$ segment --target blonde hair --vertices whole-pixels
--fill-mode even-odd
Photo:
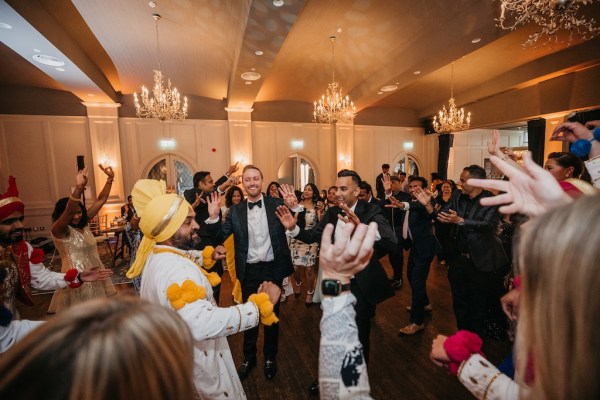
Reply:
[[[98,298],[75,307],[38,328],[0,358],[0,398],[79,399],[83,400],[102,399],[196,399],[197,395],[193,381],[193,340],[188,326],[177,314],[166,308],[132,299],[111,300]]]
[[[523,282],[517,338],[517,358],[522,382],[526,372],[528,360],[532,361],[534,376],[529,397],[535,399],[600,399],[600,337],[596,329],[600,326],[600,269],[600,195],[583,197],[570,205],[554,210],[540,217],[524,230],[522,239],[519,244],[521,273]]]

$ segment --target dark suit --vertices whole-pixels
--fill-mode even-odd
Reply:
[[[395,281],[402,280],[404,260],[404,248],[406,247],[402,236],[402,226],[404,219],[405,211],[400,209],[390,207],[386,208],[384,204],[385,215],[395,234],[398,241],[398,244],[394,250],[389,253],[389,257],[390,263],[393,269],[393,280]],[[411,201],[411,196],[403,191],[398,191],[397,193],[393,193],[392,196],[401,202],[407,202]],[[387,205],[392,203],[387,199],[383,202]]]
[[[397,245],[397,240],[380,207],[358,199],[354,212],[363,223],[377,222],[379,234],[382,238],[375,242],[375,251],[367,267],[362,271],[355,275],[351,282],[351,290],[357,299],[355,307],[359,339],[363,345],[365,358],[368,362],[369,350],[370,323],[375,311],[376,305],[393,296],[394,292],[390,285],[386,274],[379,260],[383,255],[393,250]],[[306,243],[320,242],[324,228],[329,223],[337,226],[338,216],[342,211],[340,207],[336,206],[328,209],[321,221],[310,230],[301,230],[295,238]]]
[[[501,243],[496,233],[500,217],[497,207],[483,206],[479,202],[481,198],[493,196],[491,192],[485,190],[474,199],[456,190],[448,202],[441,211],[455,210],[458,216],[464,218],[464,226],[453,224],[452,238],[454,245],[454,253],[451,259],[448,277],[452,288],[453,304],[458,329],[465,329],[481,334],[484,326],[483,322],[490,306],[495,308],[499,307],[499,299],[495,299],[491,305],[489,301],[490,292],[494,291],[502,277],[498,272],[504,269],[509,262]]]
[[[284,203],[281,199],[263,196],[262,200],[266,215],[270,239],[274,257],[272,261],[247,264],[249,245],[248,209],[247,200],[230,207],[224,222],[219,221],[213,224],[207,224],[208,229],[218,243],[222,243],[230,234],[234,234],[234,241],[236,274],[242,285],[242,298],[245,302],[251,294],[256,293],[259,285],[264,281],[271,281],[281,287],[283,279],[294,272],[293,266],[285,232],[285,229],[275,214],[276,208]],[[277,353],[279,324],[264,327],[264,342],[263,353],[266,360],[274,360]],[[244,356],[246,361],[256,361],[256,343],[258,336],[258,327],[245,331],[244,340]],[[275,314],[279,316],[279,301],[274,308]],[[304,217],[298,219],[303,221]]]
[[[381,174],[377,175],[375,184],[376,188],[376,194],[377,198],[382,199],[385,197],[385,192],[383,184],[383,173],[379,173]],[[389,173],[386,175],[390,175]]]
[[[129,222],[133,217],[135,213],[135,207],[134,209],[133,205],[127,204],[121,207],[121,217],[125,217],[127,222]]]
[[[372,195],[368,202],[375,205],[379,206],[380,208],[384,208],[385,203],[386,202],[377,198]]]
[[[424,314],[424,307],[430,303],[426,291],[426,282],[430,268],[431,263],[436,254],[439,250],[440,246],[433,232],[433,223],[430,216],[426,211],[423,205],[414,200],[409,202],[408,219],[408,224],[409,236],[405,241],[407,246],[410,246],[411,250],[408,260],[407,275],[411,288],[412,293],[410,321],[418,325],[423,324]]]

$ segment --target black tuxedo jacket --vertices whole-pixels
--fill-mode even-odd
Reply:
[[[506,267],[509,262],[501,242],[496,233],[500,218],[498,207],[492,206],[481,206],[479,199],[486,197],[495,196],[490,192],[485,190],[479,195],[477,200],[468,213],[466,212],[468,196],[457,190],[452,195],[449,201],[439,212],[447,212],[451,210],[456,211],[458,216],[464,218],[464,226],[459,226],[453,223],[452,237],[456,249],[456,237],[459,229],[464,229],[467,237],[467,244],[471,258],[476,268],[485,272],[497,271]],[[438,213],[434,211],[434,217]]]
[[[376,205],[383,209],[385,204],[385,202],[384,201],[377,198],[375,196],[371,196],[369,203]]]
[[[133,217],[135,213],[135,211],[134,207],[128,204],[127,204],[121,207],[121,216],[126,218],[126,221],[129,222]]]
[[[391,204],[390,199],[385,199],[384,204],[384,212],[388,221],[399,238],[402,234],[402,229],[405,213],[404,209],[400,209],[391,207],[385,207],[385,205]],[[401,190],[396,193],[391,195],[401,202],[411,202],[411,196]]]
[[[394,292],[390,285],[388,278],[379,260],[383,255],[394,250],[397,245],[397,239],[382,212],[380,207],[362,200],[358,200],[354,213],[357,215],[361,222],[367,224],[371,222],[377,222],[379,232],[381,239],[375,242],[375,251],[369,263],[366,268],[355,276],[356,282],[360,291],[367,301],[373,305],[377,304],[393,296]],[[328,209],[323,218],[316,226],[309,230],[301,230],[299,234],[294,238],[306,243],[320,242],[324,228],[328,223],[332,223],[335,227],[338,220],[338,216],[342,211],[340,207],[336,206]]]
[[[247,199],[239,204],[230,207],[224,222],[218,222],[214,224],[206,224],[208,230],[214,238],[216,242],[221,243],[232,233],[234,237],[235,260],[237,277],[243,284],[244,280],[249,246]],[[263,196],[263,207],[265,207],[269,230],[269,234],[274,256],[274,269],[273,271],[274,281],[281,281],[286,277],[292,274],[294,271],[286,235],[286,230],[277,217],[275,213],[277,207],[284,204],[283,200],[276,198]],[[299,226],[304,227],[304,220],[303,215],[299,215]]]
[[[410,247],[413,251],[421,256],[429,257],[433,257],[437,254],[441,247],[433,231],[433,222],[430,215],[426,211],[424,206],[417,201],[411,200],[409,203],[409,212],[408,212],[410,236],[405,242],[405,247]],[[403,234],[400,230],[400,236]],[[404,218],[406,218],[406,214],[405,212]]]

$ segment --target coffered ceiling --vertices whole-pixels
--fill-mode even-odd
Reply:
[[[473,126],[480,126],[533,117],[547,111],[562,111],[578,107],[596,107],[600,102],[600,38],[582,43],[577,37],[569,43],[564,35],[554,42],[524,49],[521,45],[536,27],[525,27],[511,33],[497,28],[495,20],[499,14],[499,0],[285,0],[279,8],[271,0],[155,0],[156,8],[151,8],[146,0],[1,0],[0,5],[0,23],[9,24],[13,29],[0,29],[0,88],[3,93],[40,88],[49,96],[56,91],[70,92],[78,101],[122,103],[121,116],[134,116],[131,95],[143,85],[152,86],[153,70],[157,68],[155,24],[151,14],[160,13],[159,30],[162,71],[190,101],[190,117],[195,118],[227,118],[224,108],[255,109],[253,119],[309,122],[312,118],[312,102],[320,97],[331,78],[331,35],[336,35],[335,60],[335,77],[358,106],[357,123],[414,125],[434,114],[450,97],[451,64],[454,60],[454,95],[458,104],[489,114],[480,119],[474,113]],[[526,102],[540,86],[531,102],[540,103],[528,112],[491,112],[517,98]],[[542,96],[544,84],[569,92],[570,100],[545,106]],[[49,55],[64,62],[63,71],[33,61],[33,55]],[[583,7],[584,15],[600,20],[600,3]],[[0,102],[0,113],[19,113],[15,105]],[[257,72],[261,78],[248,84],[241,76],[245,72]],[[578,99],[576,94],[591,89],[599,95]],[[381,93],[381,87],[395,84],[396,90]]]

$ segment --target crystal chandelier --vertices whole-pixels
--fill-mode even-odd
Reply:
[[[449,100],[449,106],[448,110],[443,104],[441,112],[439,110],[439,123],[437,119],[438,117],[434,115],[433,124],[434,130],[438,133],[450,133],[469,129],[471,118],[471,112],[468,113],[466,119],[463,107],[460,110],[456,107],[455,100],[453,96],[453,66],[454,62],[451,63],[451,96]]]
[[[314,102],[313,122],[321,123],[334,124],[338,122],[345,123],[351,123],[355,117],[356,109],[354,103],[350,100],[348,95],[343,96],[342,89],[339,83],[335,81],[334,56],[335,36],[331,36],[330,39],[332,43],[332,82],[329,83],[325,94],[320,98],[318,102]]]
[[[134,102],[137,116],[141,118],[157,118],[162,121],[169,120],[184,120],[187,116],[188,108],[187,97],[184,97],[183,107],[182,107],[180,95],[176,87],[171,90],[171,81],[167,77],[167,82],[166,87],[163,87],[163,75],[161,69],[161,65],[158,28],[158,20],[162,17],[158,14],[153,14],[156,28],[157,57],[158,65],[158,69],[154,71],[154,85],[151,97],[147,88],[142,85],[141,102],[139,101],[137,93],[134,93]]]
[[[546,43],[553,40],[557,41],[557,33],[561,30],[570,31],[569,42],[573,39],[574,35],[578,35],[584,40],[588,40],[600,34],[600,27],[596,26],[596,22],[593,18],[587,19],[579,13],[581,6],[593,3],[595,0],[501,0],[501,16],[496,20],[498,26],[506,30],[514,30],[519,26],[531,23],[538,25],[539,29],[535,33],[531,34],[523,45],[524,47],[531,46],[543,37],[547,38]],[[510,19],[505,15],[510,13]]]

